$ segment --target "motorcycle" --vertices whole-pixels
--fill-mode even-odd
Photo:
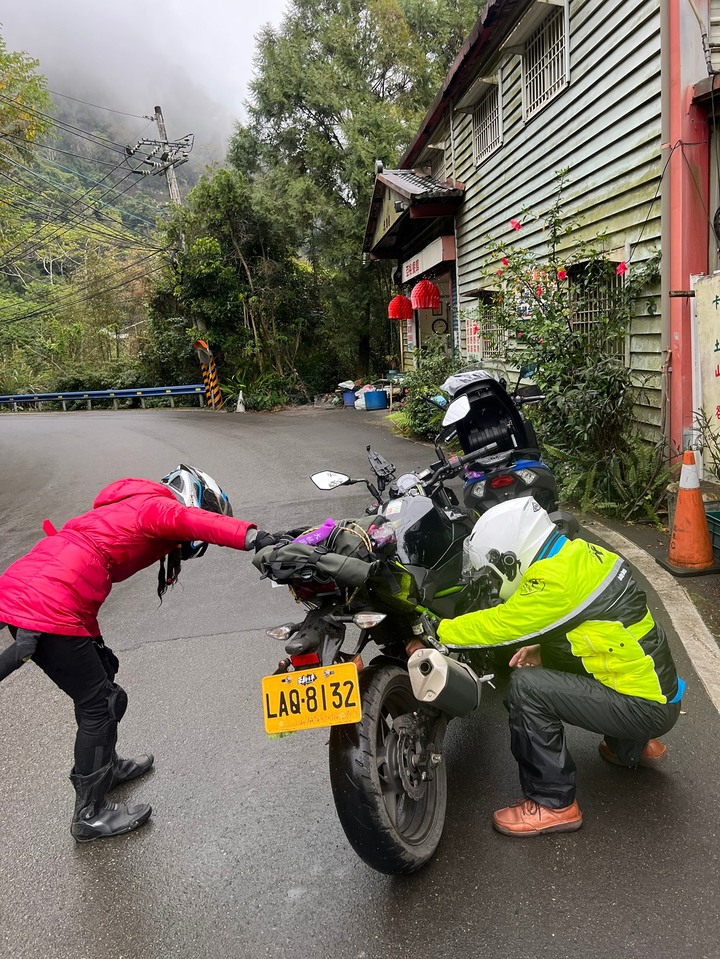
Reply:
[[[311,728],[330,727],[329,747],[330,782],[337,814],[349,843],[368,865],[385,874],[409,874],[419,869],[432,857],[441,839],[447,806],[447,779],[443,756],[444,735],[450,719],[469,715],[479,706],[483,684],[491,682],[490,654],[477,649],[448,653],[435,639],[434,621],[499,603],[496,580],[486,573],[468,573],[465,543],[478,517],[457,505],[457,498],[447,483],[476,460],[478,453],[441,458],[424,470],[395,477],[395,466],[367,447],[374,482],[333,471],[316,472],[310,479],[323,491],[364,482],[374,500],[363,518],[276,533],[276,543],[258,552],[253,561],[263,575],[287,587],[306,611],[303,618],[266,632],[285,643],[285,654],[274,673],[261,681],[265,731],[274,736]],[[425,646],[408,658],[405,644],[422,637]],[[371,641],[380,651],[365,664]],[[353,625],[360,634],[347,636]]]
[[[456,437],[464,453],[476,452],[480,454],[472,467],[466,468],[462,502],[480,514],[500,502],[524,496],[533,496],[549,513],[558,509],[557,485],[551,470],[542,460],[533,426],[520,411],[524,405],[543,401],[544,395],[534,386],[520,387],[521,379],[533,372],[530,367],[522,367],[515,388],[508,393],[505,381],[496,379],[482,369],[450,376],[441,388],[452,398],[443,421],[442,440],[448,441]]]

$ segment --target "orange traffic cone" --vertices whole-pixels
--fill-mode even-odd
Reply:
[[[656,560],[659,564],[676,576],[703,575],[720,572],[720,563],[715,562],[708,524],[699,484],[698,472],[693,451],[688,450],[683,453],[683,462],[671,535],[668,561]]]

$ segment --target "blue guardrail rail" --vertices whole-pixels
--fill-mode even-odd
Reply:
[[[37,393],[10,395],[0,395],[0,405],[11,405],[15,411],[23,404],[31,404],[41,409],[44,402],[60,402],[64,411],[66,411],[68,402],[85,401],[87,409],[92,409],[92,400],[112,400],[114,409],[118,409],[118,401],[122,399],[139,399],[142,409],[146,398],[168,398],[171,407],[174,407],[174,396],[197,395],[201,407],[205,404],[205,384],[191,384],[171,386],[103,390],[69,391],[54,393]]]

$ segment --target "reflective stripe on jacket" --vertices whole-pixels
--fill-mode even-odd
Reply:
[[[678,690],[677,674],[664,631],[655,622],[647,606],[645,594],[635,583],[628,565],[620,556],[580,539],[567,543],[552,557],[533,563],[524,574],[516,591],[504,605],[442,621],[438,629],[439,641],[450,647],[504,645],[519,643],[541,645],[543,666],[590,675],[617,692],[662,703],[672,700]]]

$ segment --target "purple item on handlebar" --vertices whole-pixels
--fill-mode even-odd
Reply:
[[[318,528],[295,538],[294,542],[312,546],[316,545],[326,540],[336,525],[335,521],[332,517],[328,517],[328,519]]]

